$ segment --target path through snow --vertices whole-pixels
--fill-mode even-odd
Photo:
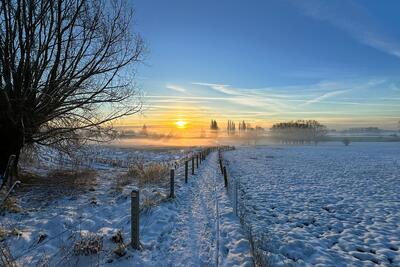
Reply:
[[[134,263],[139,265],[160,266],[252,266],[252,260],[249,250],[249,243],[242,230],[238,219],[234,214],[223,184],[223,179],[217,168],[217,153],[213,152],[199,167],[195,176],[190,176],[188,184],[182,184],[180,179],[177,184],[176,199],[166,202],[152,209],[150,213],[142,217],[141,224],[141,241],[144,248],[143,251],[135,253],[130,257],[121,261],[114,262],[115,265],[122,266],[134,258]]]

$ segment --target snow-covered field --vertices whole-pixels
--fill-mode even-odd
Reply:
[[[251,232],[255,242],[257,255],[262,255],[265,262],[273,266],[400,266],[400,143],[352,143],[348,148],[340,143],[327,143],[316,146],[283,146],[245,147],[224,153],[229,175],[239,183],[239,210]]]
[[[217,261],[223,266],[252,266],[252,260],[249,253],[249,244],[232,209],[222,184],[222,176],[218,175],[216,153],[212,153],[196,170],[196,175],[190,176],[188,185],[184,183],[184,171],[182,160],[199,150],[194,148],[140,149],[136,149],[92,146],[75,153],[74,159],[50,150],[40,151],[39,161],[25,162],[24,169],[51,179],[39,183],[35,180],[24,182],[14,195],[21,210],[16,213],[6,213],[0,216],[0,240],[3,249],[8,246],[12,258],[20,266],[180,266],[199,265],[215,266]],[[148,184],[140,188],[141,192],[140,238],[143,248],[140,252],[130,249],[129,245],[124,249],[118,248],[123,242],[126,246],[130,241],[130,192],[138,184],[130,183],[118,188],[115,181],[125,174],[130,163],[137,160],[147,163],[155,162],[173,167],[175,163],[180,163],[175,176],[177,197],[172,200],[168,198],[169,184]],[[52,171],[57,169],[78,171],[77,174],[84,176],[74,187],[59,178]]]

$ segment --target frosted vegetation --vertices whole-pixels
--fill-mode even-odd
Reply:
[[[42,147],[30,153],[25,153],[21,161],[22,168],[21,177],[22,184],[9,200],[0,222],[0,266],[86,266],[217,266],[252,266],[249,243],[238,219],[234,214],[230,201],[223,186],[223,179],[218,169],[216,152],[212,153],[195,170],[195,175],[190,175],[186,184],[184,180],[184,160],[192,157],[193,153],[198,153],[201,148],[166,148],[140,149],[97,146],[87,146],[82,149],[70,151],[70,154]],[[138,251],[131,249],[131,202],[130,195],[133,188],[140,190],[140,243],[142,249]],[[169,171],[175,169],[175,199],[169,198],[170,188]]]

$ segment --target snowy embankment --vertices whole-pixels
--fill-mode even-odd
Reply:
[[[217,262],[223,266],[244,265],[252,265],[248,242],[245,238],[237,218],[233,214],[220,177],[216,172],[216,156],[213,152],[197,171],[195,176],[190,176],[188,184],[184,184],[184,178],[182,164],[176,171],[176,198],[172,200],[167,198],[169,185],[149,185],[140,188],[141,192],[140,239],[144,250],[135,251],[128,247],[120,249],[121,244],[128,244],[130,240],[130,193],[134,185],[125,185],[121,188],[115,188],[115,180],[126,173],[125,163],[139,157],[147,162],[153,159],[166,163],[177,161],[190,154],[190,151],[172,150],[161,152],[143,150],[139,152],[127,149],[121,150],[110,148],[96,148],[98,157],[85,159],[85,164],[96,170],[92,184],[82,186],[81,191],[74,188],[70,191],[51,185],[23,185],[15,194],[22,209],[20,213],[0,215],[0,228],[4,231],[2,244],[6,244],[13,258],[20,266],[37,266],[43,264],[51,266],[96,266],[101,265],[124,266],[193,266],[200,265],[215,266]],[[44,174],[51,168],[57,168],[64,159],[50,160],[51,155],[48,160],[48,166],[37,167],[34,171]],[[161,202],[152,202],[151,195],[157,195]]]
[[[400,143],[352,143],[348,148],[340,144],[330,143],[317,146],[296,146],[246,147],[224,153],[230,175],[237,180],[239,185],[240,211],[252,233],[256,247],[256,252],[264,261],[273,266],[400,266]]]

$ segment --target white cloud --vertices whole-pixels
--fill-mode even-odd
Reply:
[[[221,84],[209,83],[198,82],[194,82],[191,84],[196,85],[205,86],[210,88],[216,91],[229,95],[241,95],[241,93],[239,91],[235,90],[232,88],[230,88],[230,85]]]
[[[173,90],[178,92],[182,92],[182,93],[186,92],[186,89],[180,86],[175,85],[171,84],[167,84],[166,87],[168,89]]]

